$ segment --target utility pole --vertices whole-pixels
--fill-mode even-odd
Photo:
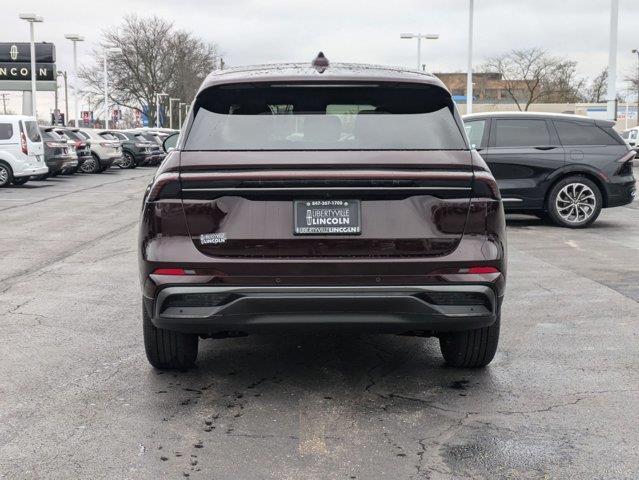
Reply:
[[[609,120],[616,120],[616,98],[617,94],[616,89],[616,79],[617,50],[618,34],[618,20],[619,0],[611,0],[610,23],[609,55],[608,70],[607,106],[607,116]]]
[[[473,103],[473,82],[472,65],[473,43],[474,14],[474,0],[469,0],[469,19],[468,42],[468,55],[467,76],[466,99],[466,114],[472,113]]]
[[[637,92],[637,118],[636,123],[637,121],[637,126],[639,126],[639,50],[633,48],[632,53],[634,53],[637,55],[638,63],[638,68],[636,80]],[[626,111],[626,119],[628,115]]]
[[[78,86],[77,61],[77,43],[83,41],[84,41],[84,37],[77,34],[66,34],[65,38],[73,42],[73,66],[74,64],[73,76],[74,107],[75,127],[79,126],[80,109],[78,103],[78,92],[79,88]],[[67,124],[69,124],[69,118],[66,119]],[[67,109],[67,118],[68,116],[68,107]]]
[[[6,104],[7,99],[9,98],[9,94],[5,93],[1,93],[3,94],[0,94],[2,96],[3,108],[3,112],[6,116],[7,113]]]
[[[174,101],[178,101],[179,103],[180,99],[178,98],[169,97],[169,128],[172,129],[173,129],[173,119],[172,104]]]
[[[56,78],[56,86],[55,105],[55,109],[58,110],[58,92],[57,77],[62,76],[64,80],[65,107],[65,123],[68,124],[69,122],[69,111],[68,106],[69,108],[68,99],[68,84],[67,79],[68,81],[67,72],[65,71],[58,71]]]

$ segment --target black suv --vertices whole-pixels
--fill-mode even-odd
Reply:
[[[547,217],[560,226],[578,228],[589,226],[596,220],[602,208],[619,206],[631,203],[636,193],[631,161],[635,153],[613,128],[614,122],[573,115],[520,112],[495,112],[464,116],[464,123],[471,145],[477,149],[488,165],[498,183],[506,211],[530,213],[542,218]]]
[[[121,168],[135,168],[148,162],[152,156],[152,143],[147,140],[141,135],[130,132],[118,131],[106,131],[99,134],[102,136],[109,135],[122,142],[122,159],[118,165]]]

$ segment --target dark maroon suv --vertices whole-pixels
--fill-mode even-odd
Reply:
[[[248,67],[214,72],[202,84],[182,132],[146,192],[139,238],[145,347],[149,361],[154,367],[186,369],[196,361],[199,338],[219,338],[256,333],[327,328],[333,331],[357,330],[439,337],[443,357],[450,366],[481,367],[491,362],[497,346],[506,272],[506,244],[504,214],[497,186],[483,159],[470,148],[450,93],[438,79],[425,73],[366,65],[313,63]]]

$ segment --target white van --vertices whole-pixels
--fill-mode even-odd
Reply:
[[[31,176],[45,174],[49,171],[44,160],[44,147],[37,123],[34,117],[19,115],[0,115],[0,188],[10,184],[19,185],[26,183]]]

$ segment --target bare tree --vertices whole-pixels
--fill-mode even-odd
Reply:
[[[131,108],[140,112],[146,111],[151,125],[155,122],[156,102],[156,93],[166,93],[185,102],[190,101],[204,78],[218,63],[218,50],[216,45],[202,40],[185,31],[176,29],[172,23],[156,16],[141,18],[134,15],[125,17],[122,25],[104,31],[99,46],[93,50],[94,62],[80,69],[79,75],[85,85],[84,93],[89,96],[97,107],[103,106],[103,51],[105,47],[120,47],[123,53],[110,55],[108,63],[109,73],[109,101],[117,105]],[[164,98],[165,106],[168,101]]]
[[[542,93],[540,101],[547,103],[577,103],[585,100],[586,80],[578,77],[576,69],[577,63],[573,61],[562,60],[558,60],[550,75],[545,78],[542,84]]]
[[[599,103],[604,102],[607,90],[608,80],[608,71],[605,67],[593,80],[587,93],[588,101],[595,103]]]
[[[532,103],[543,101],[564,102],[571,102],[578,101],[581,97],[581,91],[584,85],[584,81],[577,78],[575,62],[563,60],[549,55],[546,51],[538,48],[520,50],[513,50],[503,55],[489,58],[482,67],[483,71],[500,73],[504,84],[504,89],[507,94],[515,103],[519,110],[527,111]]]

